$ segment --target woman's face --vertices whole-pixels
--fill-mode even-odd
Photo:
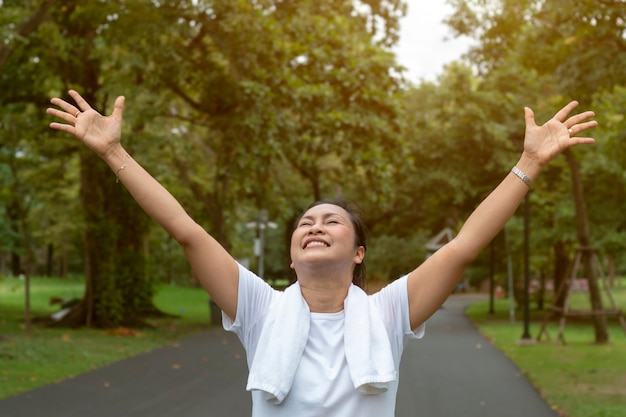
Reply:
[[[299,221],[292,235],[290,252],[292,262],[291,267],[297,271],[303,267],[323,266],[325,267],[348,268],[351,272],[355,264],[362,262],[365,251],[363,247],[355,247],[355,231],[348,212],[341,207],[331,204],[321,204],[311,208],[305,212]]]

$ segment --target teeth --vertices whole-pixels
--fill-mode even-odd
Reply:
[[[309,242],[306,246],[306,248],[313,247],[324,247],[329,246],[325,243],[320,241],[311,241],[313,242]]]

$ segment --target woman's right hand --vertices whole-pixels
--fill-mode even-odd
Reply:
[[[51,129],[67,132],[77,137],[88,147],[102,157],[114,150],[120,141],[123,117],[124,96],[116,97],[113,113],[109,116],[103,116],[93,109],[82,97],[79,93],[73,90],[69,90],[69,95],[75,100],[76,106],[60,98],[52,98],[51,103],[59,108],[48,108],[45,112],[63,121],[66,123],[54,122],[50,124]]]

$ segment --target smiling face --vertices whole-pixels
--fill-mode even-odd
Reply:
[[[309,208],[299,220],[292,235],[291,244],[291,256],[292,262],[291,266],[297,273],[306,269],[329,273],[329,272],[348,273],[351,280],[355,266],[361,264],[365,253],[365,247],[357,245],[357,239],[351,214],[343,208],[334,204],[322,203]]]

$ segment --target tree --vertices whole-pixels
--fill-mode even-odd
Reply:
[[[0,71],[7,62],[12,54],[16,49],[20,48],[22,39],[27,38],[35,32],[42,23],[46,21],[48,17],[48,13],[57,2],[57,0],[44,0],[40,2],[28,1],[26,5],[22,5],[22,7],[17,7],[12,4],[0,4],[3,9],[4,19],[1,20],[4,28],[8,27],[12,29],[4,32],[5,36],[2,37],[6,40],[0,46]],[[22,20],[16,24],[14,19],[17,18]],[[25,12],[30,14],[24,18]]]
[[[143,324],[142,317],[156,311],[152,305],[152,285],[143,272],[143,239],[146,229],[146,219],[128,195],[115,183],[114,178],[96,157],[84,151],[78,151],[75,143],[65,142],[65,151],[80,153],[80,195],[85,219],[84,240],[86,273],[86,289],[84,299],[55,325],[68,326],[92,325],[102,327]],[[48,77],[42,85],[50,89],[52,80],[63,80],[54,85],[80,85],[84,90],[84,94],[97,108],[106,109],[107,99],[100,92],[100,83],[112,74],[107,72],[104,58],[113,52],[106,43],[108,33],[106,26],[108,12],[113,13],[113,9],[104,9],[100,7],[64,2],[64,4],[50,9],[50,18],[39,26],[38,31],[28,38],[22,50],[27,59],[35,55],[38,61],[56,75],[44,74]],[[43,109],[50,93],[49,89],[39,96],[43,101],[36,107]],[[15,52],[13,57],[19,65],[19,55]]]
[[[126,42],[133,44],[138,54],[131,62],[131,71],[141,74],[150,71],[151,78],[142,77],[142,83],[150,89],[163,91],[172,101],[156,116],[162,120],[169,119],[178,142],[168,145],[178,181],[182,181],[191,192],[181,190],[193,213],[226,248],[230,247],[229,232],[233,230],[233,214],[242,203],[249,202],[258,209],[267,207],[271,201],[280,201],[285,204],[273,204],[272,218],[289,219],[307,200],[336,193],[339,188],[348,195],[365,186],[374,192],[368,194],[372,201],[381,201],[390,190],[393,168],[390,157],[399,146],[399,97],[402,85],[391,53],[385,49],[397,36],[397,19],[405,11],[399,2],[368,2],[367,12],[348,1],[329,3],[302,0],[298,2],[243,2],[221,1],[191,5],[183,0],[152,7],[136,4],[134,11],[120,14],[119,20],[131,19],[141,7],[143,18],[137,33],[158,32],[161,36],[147,40],[126,36]],[[373,20],[382,21],[384,25],[371,25]]]
[[[607,258],[608,263],[613,262],[622,269],[617,272],[626,273],[626,254],[624,250],[626,243],[626,220],[623,215],[623,194],[614,190],[626,190],[626,117],[626,86],[616,86],[612,89],[598,92],[594,98],[594,107],[598,113],[605,115],[598,129],[598,137],[602,139],[597,142],[598,150],[585,166],[586,170],[585,176],[588,180],[588,188],[595,190],[589,197],[589,207],[602,207],[602,210],[590,210],[590,215],[596,231],[595,237],[603,253]]]
[[[398,101],[402,83],[389,48],[397,39],[398,19],[405,11],[401,1],[366,0],[356,5],[352,1],[326,2],[179,1],[165,2],[50,2],[22,4],[15,16],[42,16],[28,33],[24,31],[6,61],[14,75],[20,73],[17,68],[34,59],[40,64],[30,74],[43,78],[34,84],[42,89],[21,100],[42,109],[49,96],[69,87],[77,88],[99,110],[106,113],[113,97],[121,91],[130,96],[125,135],[129,149],[162,161],[153,168],[191,208],[194,215],[228,249],[238,217],[277,199],[275,218],[287,219],[304,198],[333,193],[349,169],[353,179],[341,187],[348,193],[369,185],[372,202],[382,200],[391,190],[393,166],[386,154],[392,154],[399,136]],[[80,179],[87,286],[84,300],[61,321],[62,325],[114,326],[137,323],[143,314],[152,310],[150,280],[143,271],[143,240],[148,229],[145,218],[96,157],[78,149],[75,142],[60,140],[48,156],[60,162],[60,153],[78,155],[78,173],[74,158],[62,158],[69,170],[57,178],[64,188],[73,175]],[[26,83],[13,85],[5,83],[17,93],[34,91]],[[59,211],[50,210],[57,222],[61,220]],[[37,6],[45,6],[46,13],[34,13]]]
[[[456,12],[448,21],[460,34],[474,35],[481,43],[469,54],[480,72],[485,74],[507,64],[510,56],[520,66],[535,72],[543,84],[552,95],[576,97],[588,107],[597,88],[609,88],[625,79],[625,71],[623,3],[613,1],[579,1],[565,0],[546,2],[527,0],[522,2],[506,0],[487,2],[455,0]],[[574,152],[566,152],[565,156],[570,169],[573,193],[577,211],[577,233],[580,246],[590,246],[592,241],[585,200],[584,190],[579,159]],[[590,282],[590,300],[594,310],[602,310],[602,303],[590,257],[583,260],[586,274]],[[609,341],[605,316],[594,315],[596,343],[600,344]]]
[[[31,182],[27,180],[35,178],[41,164],[41,150],[35,140],[41,132],[41,124],[37,122],[36,108],[37,98],[43,87],[40,82],[46,75],[39,73],[39,58],[25,49],[25,40],[35,32],[42,25],[55,1],[45,1],[19,6],[15,4],[0,5],[3,10],[1,21],[4,42],[0,46],[0,89],[3,93],[0,103],[0,137],[0,172],[2,196],[0,200],[2,211],[6,213],[7,222],[3,222],[7,239],[3,239],[5,248],[11,253],[11,272],[15,275],[25,275],[25,331],[30,332],[30,277],[35,271],[35,262],[33,236],[29,221],[31,208],[39,201],[32,195],[44,187],[43,183]]]

